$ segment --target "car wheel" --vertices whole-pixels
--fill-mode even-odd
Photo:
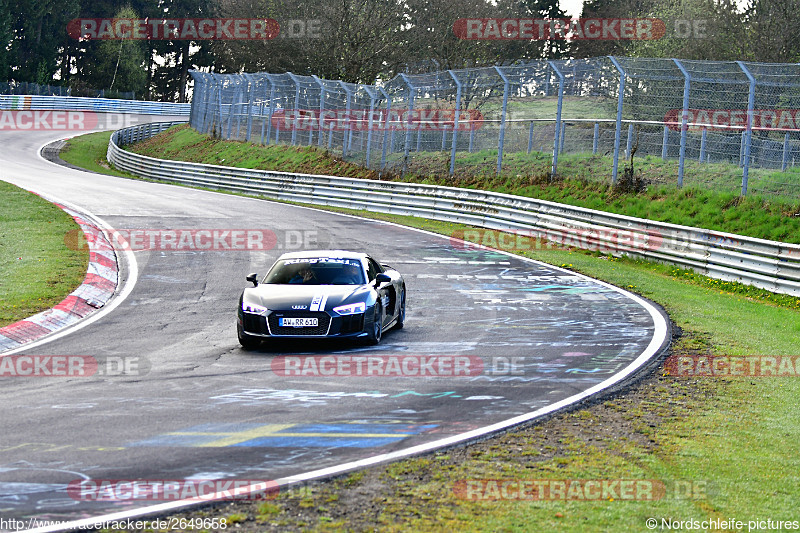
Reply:
[[[395,326],[395,329],[399,330],[403,328],[405,319],[406,309],[406,294],[405,287],[403,287],[401,298],[401,304]]]
[[[241,346],[246,350],[251,350],[256,348],[261,344],[261,339],[248,335],[244,333],[241,326],[237,323],[237,332],[238,340]]]
[[[366,343],[369,345],[376,345],[380,343],[382,336],[383,310],[381,305],[376,304],[375,309],[375,314],[372,327],[366,339]]]

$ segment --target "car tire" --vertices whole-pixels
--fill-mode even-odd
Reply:
[[[252,350],[256,348],[260,345],[261,341],[258,337],[254,337],[247,334],[243,332],[241,325],[237,324],[237,334],[238,340],[243,349],[248,350]]]
[[[375,309],[375,314],[372,327],[368,334],[366,341],[366,345],[376,345],[380,343],[382,336],[383,310],[381,305],[376,304]]]
[[[406,291],[403,285],[401,296],[401,303],[400,308],[394,329],[398,330],[403,329],[405,320],[406,310]]]

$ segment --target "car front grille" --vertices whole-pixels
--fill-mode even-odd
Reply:
[[[265,316],[243,312],[243,328],[246,333],[263,334],[268,334],[267,326]]]
[[[268,316],[270,334],[277,336],[323,336],[328,334],[331,318],[327,313],[321,312],[297,311],[281,311],[274,312]],[[315,327],[304,327],[300,328],[279,326],[279,318],[318,318],[318,325]]]
[[[364,324],[364,316],[363,312],[358,314],[344,316],[341,318],[341,322],[340,333],[345,334],[359,332],[363,330]]]

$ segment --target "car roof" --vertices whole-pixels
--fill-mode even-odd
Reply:
[[[324,257],[342,259],[352,259],[365,260],[368,256],[364,253],[341,250],[307,250],[309,251],[290,252],[282,254],[278,259],[290,259],[313,258]]]

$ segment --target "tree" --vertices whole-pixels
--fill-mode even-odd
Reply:
[[[92,76],[97,82],[97,86],[121,92],[133,92],[140,95],[145,91],[146,76],[145,65],[145,42],[140,40],[126,39],[101,41],[96,59],[97,64]],[[129,7],[124,7],[115,14],[115,18],[135,19],[139,18],[135,11]]]

